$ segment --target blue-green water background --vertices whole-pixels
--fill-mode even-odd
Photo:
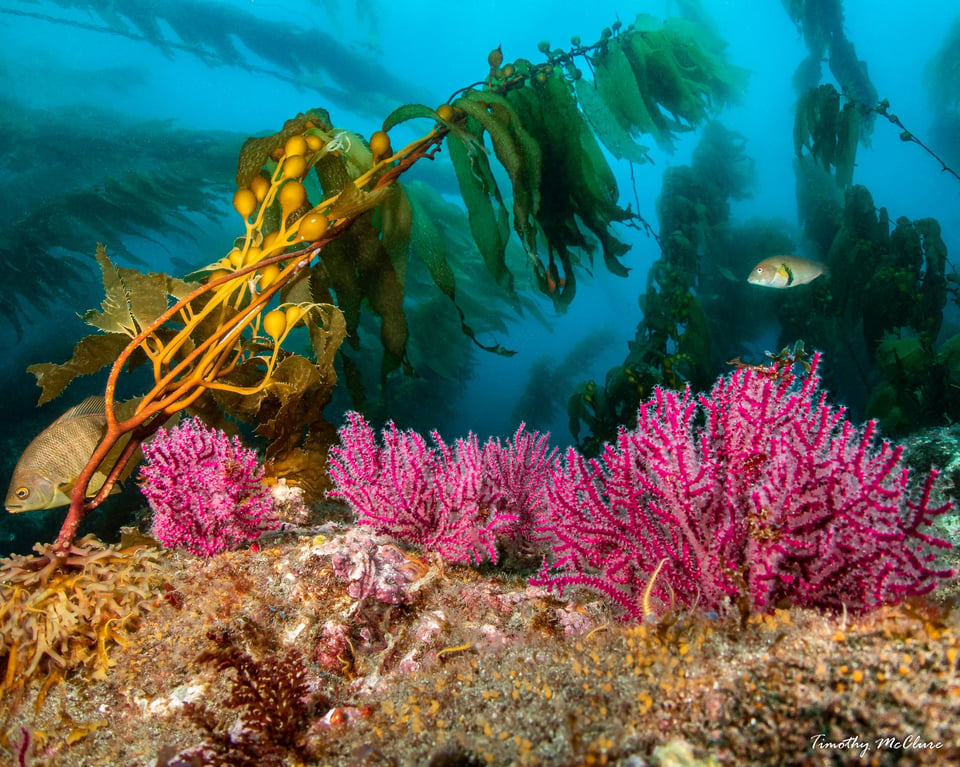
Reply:
[[[413,101],[437,105],[459,88],[486,77],[488,51],[501,44],[508,61],[522,56],[540,62],[537,45],[542,39],[564,48],[573,34],[591,42],[617,18],[629,24],[640,11],[663,17],[678,12],[674,2],[384,2],[170,2],[196,14],[195,39],[187,44],[161,23],[158,32],[172,43],[165,50],[148,42],[129,19],[113,25],[96,9],[109,3],[13,1],[0,3],[0,70],[6,135],[24,135],[11,127],[20,109],[60,127],[58,145],[2,147],[6,160],[0,164],[0,220],[6,227],[56,192],[57,167],[84,163],[85,158],[71,154],[71,126],[75,120],[167,121],[191,131],[230,131],[239,137],[275,132],[287,118],[315,105],[328,108],[335,123],[368,136],[397,104]],[[644,292],[649,265],[660,255],[655,242],[636,230],[619,231],[632,248],[623,261],[631,270],[628,278],[611,277],[600,265],[582,283],[570,311],[558,316],[546,300],[536,299],[550,325],[519,318],[495,340],[519,352],[513,358],[474,353],[472,377],[461,388],[455,408],[434,425],[449,439],[472,429],[480,435],[512,433],[517,424],[516,405],[527,388],[531,365],[541,355],[561,361],[578,340],[602,328],[598,349],[574,380],[602,379],[607,369],[621,361],[641,315],[637,297]],[[732,204],[731,219],[778,218],[795,228],[797,220],[793,158],[793,70],[807,54],[801,35],[777,0],[706,1],[703,5],[728,43],[729,61],[752,72],[744,101],[718,115],[724,125],[743,134],[757,170],[752,197]],[[90,283],[76,286],[79,298],[64,302],[50,292],[35,297],[20,337],[2,316],[4,397],[0,398],[0,462],[4,487],[20,451],[39,430],[85,395],[102,390],[101,377],[77,382],[60,398],[38,410],[34,405],[39,392],[24,367],[34,362],[63,360],[88,329],[77,315],[102,299],[91,239],[75,248],[90,255]],[[912,131],[923,138],[933,119],[923,71],[959,11],[951,3],[923,0],[908,5],[884,0],[846,0],[844,26],[879,93]],[[879,120],[869,147],[860,147],[854,181],[866,186],[892,217],[936,217],[952,257],[960,250],[960,185],[916,146],[902,142],[895,127]],[[188,214],[192,235],[131,232],[121,237],[142,268],[181,274],[225,254],[241,227],[225,190],[213,217]],[[271,40],[273,54],[262,57],[240,41],[261,23],[273,30],[278,21],[299,32],[315,30],[314,58],[283,69],[274,60],[283,38]],[[642,215],[653,223],[663,170],[688,162],[698,134],[680,135],[675,154],[667,154],[648,141],[655,164],[635,168],[636,197]],[[53,535],[65,509],[0,519],[0,553]],[[242,26],[233,55],[200,55],[206,39],[217,39],[231,22]],[[569,443],[564,402],[560,402],[549,425],[555,445]],[[775,342],[775,328],[757,326],[754,338],[742,340],[760,353]],[[89,172],[92,185],[124,170],[110,165],[108,150]],[[629,166],[614,161],[625,204],[633,201]],[[219,171],[226,186],[232,182],[236,161],[227,157]],[[409,178],[435,179],[429,169],[411,171]],[[957,332],[956,318],[947,316],[943,334]],[[15,254],[28,270],[31,252]],[[741,304],[730,311],[751,312]],[[114,253],[117,243],[103,239]],[[400,130],[393,145],[404,143]]]

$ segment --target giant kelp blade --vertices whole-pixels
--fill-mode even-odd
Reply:
[[[390,191],[377,208],[380,219],[381,237],[384,246],[390,254],[395,267],[401,274],[401,282],[403,282],[412,234],[413,220],[413,209],[405,188],[398,181],[389,186]]]
[[[571,87],[563,78],[551,78],[546,82],[543,97],[544,110],[555,117],[563,127],[563,157],[572,205],[568,211],[569,219],[579,216],[583,224],[599,239],[607,269],[618,276],[626,276],[627,270],[618,260],[630,247],[615,237],[610,227],[611,222],[629,220],[633,215],[617,205],[619,192],[615,177],[594,135],[579,109]],[[563,300],[568,304],[573,295],[572,268],[566,260],[568,297]],[[556,248],[563,258],[566,248]]]
[[[415,119],[429,119],[436,123],[439,130],[440,126],[467,143],[476,143],[477,139],[464,128],[462,119],[446,119],[432,108],[421,104],[405,104],[392,111],[383,122],[382,130],[387,131],[404,122]]]
[[[857,103],[847,103],[841,107],[841,96],[833,85],[826,84],[808,90],[799,97],[794,120],[794,150],[799,158],[805,150],[828,171],[833,168],[837,185],[846,188],[852,184],[857,148],[862,130],[863,119]]]
[[[135,269],[115,266],[110,260],[102,243],[97,249],[96,258],[101,267],[104,282],[105,298],[100,311],[89,310],[82,316],[87,323],[105,332],[120,332],[132,337],[151,324],[168,309],[170,295],[180,300],[198,285],[177,279],[163,273],[143,273]]]
[[[333,296],[345,319],[349,342],[357,349],[360,344],[357,332],[360,321],[363,297],[363,292],[359,277],[353,262],[348,233],[323,247],[321,262],[312,270],[310,279],[312,300],[319,303],[330,301]]]
[[[110,261],[102,244],[98,244],[96,258],[101,267],[105,296],[101,306],[102,311],[90,310],[84,313],[83,318],[87,323],[107,333],[123,333],[129,336],[135,335],[138,331],[128,298],[128,294],[117,268]]]
[[[703,24],[685,19],[670,19],[663,23],[651,16],[641,14],[632,25],[615,38],[606,42],[591,59],[595,74],[596,94],[588,93],[586,84],[578,83],[578,94],[602,141],[616,154],[631,152],[627,136],[639,132],[653,135],[661,147],[670,152],[675,132],[689,130],[722,105],[732,100],[742,91],[746,78],[746,71],[728,64],[722,56],[723,42]]]
[[[814,113],[814,118],[811,122],[812,132],[812,154],[827,168],[835,164],[835,156],[837,144],[837,124],[839,119],[840,105],[840,95],[832,85],[825,85],[817,89],[813,105]]]
[[[424,118],[430,119],[440,123],[444,122],[437,112],[433,109],[421,104],[406,104],[399,107],[389,114],[384,120],[382,126],[382,131],[388,131],[397,125],[413,119]]]
[[[592,193],[587,187],[600,183],[603,187],[610,181],[582,178],[584,151],[581,141],[580,125],[588,130],[578,109],[571,88],[556,70],[552,75],[508,92],[508,98],[525,128],[542,150],[542,172],[540,204],[536,212],[536,222],[546,241],[547,250],[564,263],[571,264],[569,254],[572,249],[582,249],[589,252],[593,246],[578,225],[578,221],[584,221],[593,203],[580,205],[580,195],[591,197]],[[552,300],[557,310],[564,310],[575,292],[572,270],[565,272],[566,286],[558,290],[559,283],[548,275],[548,268],[535,253],[529,260],[539,290]]]
[[[467,208],[471,231],[489,272],[500,286],[513,291],[513,277],[505,263],[505,250],[509,235],[509,216],[505,208],[485,154],[469,146],[456,136],[449,136],[448,147],[457,177],[461,193]]]
[[[536,227],[535,216],[539,206],[542,165],[542,153],[537,142],[524,127],[519,116],[511,103],[504,97],[492,92],[480,92],[471,90],[454,102],[454,106],[466,112],[490,137],[495,154],[510,178],[513,194],[514,228],[531,258],[537,258]]]
[[[81,110],[58,110],[54,113],[26,107],[16,100],[2,99],[3,118],[0,139],[10,150],[12,180],[8,179],[4,218],[0,225],[0,266],[11,279],[7,280],[5,311],[15,325],[27,313],[23,297],[48,312],[54,301],[68,299],[73,302],[88,289],[88,280],[98,278],[90,259],[98,241],[109,243],[111,258],[137,262],[130,237],[158,242],[172,232],[193,240],[204,225],[200,217],[217,221],[222,215],[223,194],[231,184],[221,171],[236,159],[237,136],[223,132],[193,131],[173,126],[171,122],[137,120],[124,114],[87,105]],[[28,162],[24,159],[33,145],[51,146],[50,162]]]
[[[862,118],[860,110],[855,103],[847,103],[841,110],[837,124],[836,179],[839,186],[846,187],[852,184],[857,150],[860,137]]]
[[[657,33],[623,35],[624,53],[632,68],[647,112],[654,126],[654,134],[662,140],[661,147],[672,152],[674,133],[688,128],[675,119],[668,118],[661,108],[667,102],[679,101],[679,95],[665,89],[665,85],[676,85],[674,80],[665,69],[663,62],[656,58],[658,54],[654,47],[656,40],[651,38]],[[660,82],[662,76],[666,82]]]
[[[628,131],[653,135],[659,144],[666,150],[673,149],[670,134],[661,130],[648,109],[644,96],[647,86],[643,57],[634,62],[627,55],[628,40],[617,38],[594,58],[595,80],[600,98],[621,125]]]
[[[505,356],[512,356],[516,352],[506,349],[498,344],[488,345],[480,342],[471,326],[467,324],[464,312],[456,298],[456,278],[447,258],[447,249],[442,235],[423,204],[412,194],[410,199],[414,215],[413,221],[412,242],[413,251],[426,267],[435,285],[450,299],[459,315],[462,332],[466,335],[478,346],[484,350]]]
[[[130,341],[129,336],[121,332],[87,336],[76,344],[71,359],[61,364],[49,363],[37,363],[28,367],[27,371],[36,377],[37,383],[43,390],[37,404],[41,405],[57,397],[75,377],[94,373],[115,361]]]
[[[447,259],[446,246],[443,237],[422,203],[415,195],[409,197],[413,213],[411,240],[413,252],[427,268],[434,283],[450,300],[456,303],[456,277]]]
[[[361,293],[373,311],[381,319],[380,338],[384,351],[382,370],[384,376],[402,365],[407,366],[406,344],[408,336],[408,327],[403,307],[404,289],[389,253],[382,243],[379,232],[374,225],[372,212],[360,216],[345,235],[338,240],[336,244],[344,243],[352,256],[357,276],[357,283]]]
[[[251,11],[242,3],[184,2],[156,2],[152,0],[125,0],[119,3],[100,0],[55,0],[64,13],[27,14],[48,23],[71,25],[128,38],[136,45],[152,45],[167,57],[183,53],[196,56],[208,67],[234,67],[318,93],[362,114],[382,114],[381,105],[420,99],[424,90],[398,78],[374,56],[347,43],[331,26],[331,16],[336,16],[336,8],[316,14],[304,10],[294,17],[281,13],[269,18]],[[364,99],[355,98],[356,93],[364,93]]]
[[[625,126],[625,122],[620,120],[601,95],[595,82],[581,77],[575,84],[577,98],[594,131],[606,148],[617,158],[640,164],[650,161],[647,147],[637,143]]]
[[[288,138],[296,134],[303,134],[308,128],[308,122],[332,131],[329,113],[321,108],[313,108],[286,121],[280,131],[269,136],[248,138],[242,146],[239,154],[236,181],[238,187],[246,187],[261,170],[270,158],[271,153],[283,147]]]

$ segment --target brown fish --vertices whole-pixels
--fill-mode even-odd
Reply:
[[[101,396],[92,396],[70,409],[43,431],[27,446],[16,465],[5,501],[7,511],[13,513],[52,508],[69,504],[72,491],[78,477],[106,432],[105,399]],[[103,473],[93,476],[88,491],[91,495],[97,492],[105,480]]]
[[[749,283],[757,285],[779,289],[789,288],[809,283],[821,275],[829,275],[829,268],[822,262],[791,255],[776,255],[765,259],[754,267],[747,279]]]

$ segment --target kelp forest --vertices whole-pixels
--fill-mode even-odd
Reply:
[[[881,1],[867,11],[840,0],[671,0],[620,7],[479,3],[447,8],[431,3],[16,0],[2,5],[0,263],[5,274],[0,329],[5,336],[2,468],[10,479],[0,540],[0,757],[20,766],[64,763],[189,765],[762,764],[835,758],[855,732],[901,737],[875,746],[877,764],[911,751],[924,764],[958,757],[956,504],[960,491],[960,276],[951,260],[960,244],[960,14],[922,7],[907,17]]]
[[[564,47],[543,40],[529,59],[495,46],[461,89],[432,101],[336,44],[248,18],[236,7],[196,4],[199,14],[134,1],[118,13],[98,3],[56,2],[64,14],[45,23],[82,25],[170,55],[191,54],[208,66],[236,66],[254,75],[295,80],[314,67],[350,73],[339,91],[319,86],[272,134],[241,138],[228,129],[201,133],[160,120],[145,122],[94,108],[50,116],[5,93],[8,194],[0,255],[8,277],[2,311],[11,343],[40,387],[39,405],[64,395],[74,381],[106,389],[109,435],[79,482],[61,544],[70,541],[85,511],[100,503],[147,437],[183,410],[219,426],[248,425],[263,441],[268,470],[323,496],[324,456],[334,434],[327,409],[334,397],[374,419],[416,424],[456,407],[454,395],[484,355],[512,356],[510,329],[520,319],[545,325],[576,306],[579,285],[599,269],[624,278],[633,266],[625,232],[654,241],[658,252],[634,312],[637,329],[622,360],[594,380],[578,380],[577,371],[598,343],[575,346],[565,362],[538,360],[523,398],[534,407],[526,417],[536,427],[538,406],[567,410],[571,440],[588,455],[598,453],[656,386],[704,388],[732,360],[757,355],[743,344],[757,326],[778,328],[770,349],[800,344],[824,352],[826,384],[854,412],[879,419],[885,434],[900,436],[917,427],[950,423],[960,415],[960,336],[944,330],[944,318],[958,302],[958,280],[935,218],[894,218],[856,177],[857,157],[876,131],[896,131],[912,161],[954,176],[960,155],[952,128],[960,118],[960,27],[956,23],[930,61],[926,78],[937,119],[926,135],[912,133],[878,92],[844,27],[841,2],[783,2],[809,52],[782,87],[795,91],[793,150],[799,228],[730,218],[731,204],[750,195],[755,168],[744,136],[724,126],[724,111],[743,97],[751,74],[730,61],[720,31],[696,3],[678,3],[679,16],[614,19],[595,38],[575,37]],[[767,255],[801,248],[829,267],[829,276],[802,289],[751,299],[743,273]],[[152,269],[130,240],[192,239],[232,201],[236,235],[201,265],[173,258],[165,274]],[[37,312],[79,312],[90,329],[67,356],[52,361],[22,342]],[[680,141],[696,141],[689,163],[667,167],[656,199],[640,199],[613,172],[619,166],[641,175]],[[364,91],[366,116],[383,109],[381,129],[365,135],[340,122],[337,110],[350,90]],[[100,308],[80,304],[95,276],[101,277],[104,298]],[[92,501],[83,487],[96,470],[113,478]],[[728,309],[751,302],[749,313]],[[420,100],[385,108],[404,97]],[[407,173],[429,164],[430,174]]]

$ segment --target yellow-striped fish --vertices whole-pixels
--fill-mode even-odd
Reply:
[[[27,446],[16,465],[5,501],[7,511],[13,513],[52,508],[69,504],[72,491],[78,477],[105,434],[106,428],[105,401],[103,396],[94,396],[86,399],[66,412],[43,431]],[[94,495],[104,483],[104,474],[96,474],[90,484],[87,492]]]
[[[781,289],[793,287],[811,282],[821,275],[829,275],[829,268],[823,263],[815,260],[789,255],[776,255],[765,259],[754,267],[747,279],[749,283],[772,288]]]

